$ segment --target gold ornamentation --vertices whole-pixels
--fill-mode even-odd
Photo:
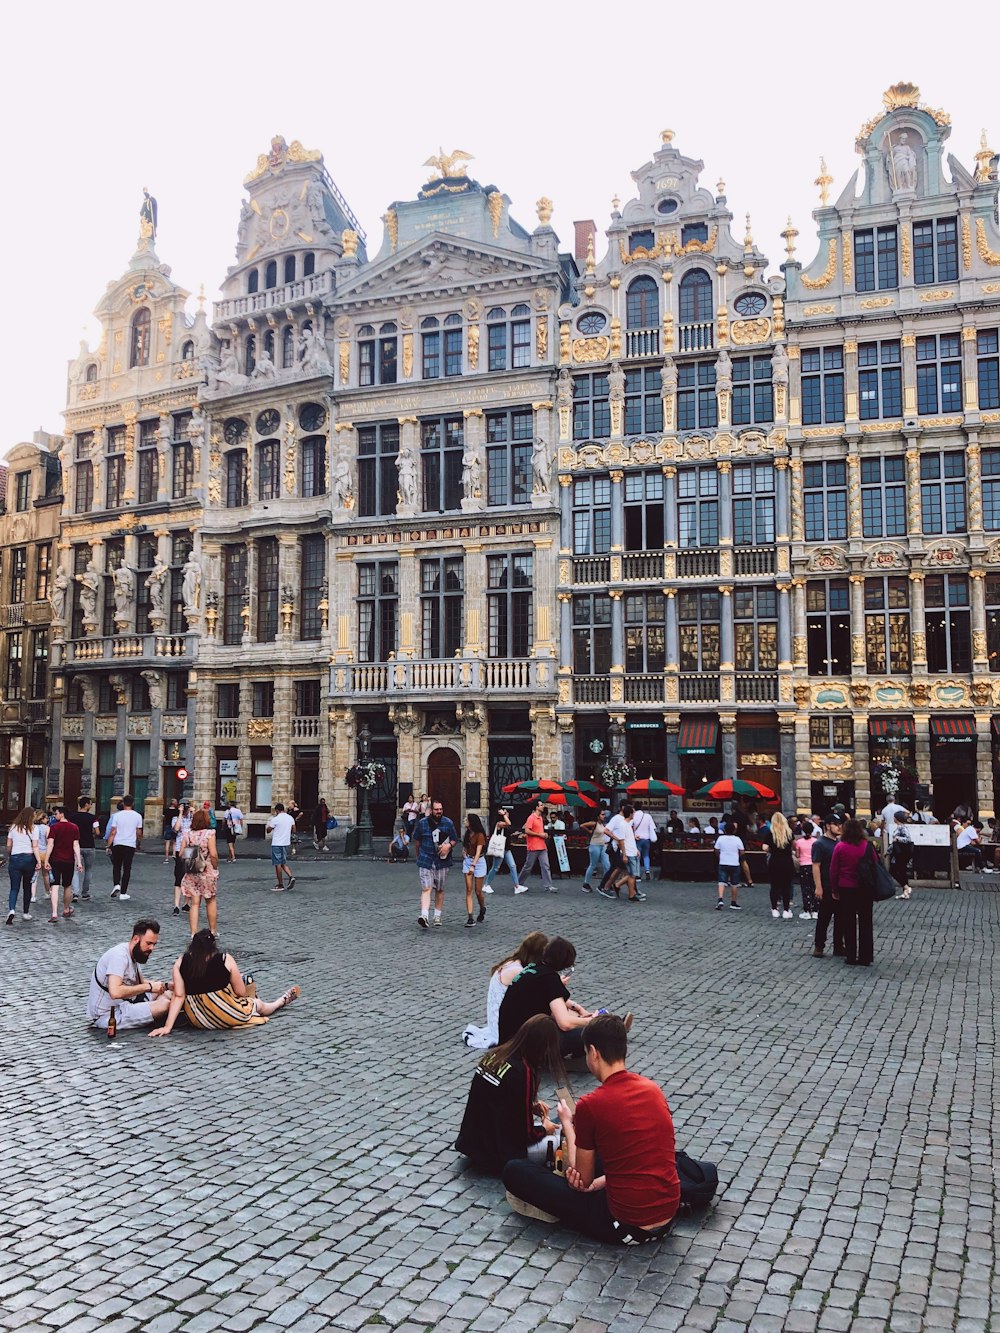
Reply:
[[[675,247],[677,255],[696,253],[710,253],[714,250],[718,237],[718,226],[713,226],[706,240],[702,243],[696,239],[691,239],[684,245]]]
[[[850,232],[845,232],[842,237],[841,245],[843,280],[845,286],[849,286],[852,281],[852,241]]]
[[[962,332],[962,341],[971,343],[976,341],[977,333],[976,328],[969,326],[964,326]]]
[[[464,168],[456,169],[456,164],[474,160],[473,155],[461,150],[454,150],[449,154],[445,154],[443,148],[439,147],[439,155],[428,158],[423,165],[433,168],[427,181],[434,181],[438,179],[448,179],[466,175]]]
[[[834,303],[826,303],[824,304],[815,304],[804,307],[803,312],[804,316],[814,316],[834,313],[836,308]]]
[[[754,345],[768,341],[771,331],[771,320],[765,317],[759,317],[754,319],[736,320],[730,325],[730,338],[734,345],[741,346]]]
[[[992,685],[989,680],[980,679],[973,681],[970,691],[972,703],[978,708],[988,708],[992,701]]]
[[[356,258],[359,241],[359,235],[357,231],[350,229],[345,229],[341,235],[341,239],[344,258]]]
[[[903,107],[918,107],[920,91],[918,86],[909,82],[901,81],[893,85],[883,93],[882,100],[887,113]]]
[[[976,218],[976,236],[978,253],[983,262],[991,266],[1000,266],[1000,254],[990,249],[987,242],[985,222],[981,216]]]
[[[574,339],[572,346],[572,352],[573,360],[580,364],[587,364],[607,360],[610,354],[611,340],[606,334],[592,337]]]
[[[571,332],[569,323],[560,323],[560,364],[564,365],[569,363],[571,357],[570,334]]]
[[[956,294],[954,289],[946,288],[942,288],[931,291],[922,293],[919,299],[923,302],[936,302],[953,298]]]
[[[273,718],[251,717],[247,723],[247,735],[249,739],[271,739],[273,732]]]
[[[548,320],[545,315],[541,315],[537,318],[536,327],[536,358],[539,362],[543,362],[547,359],[548,351]]]
[[[389,210],[380,218],[385,225],[390,244],[390,254],[395,254],[397,245],[398,235],[398,215],[396,210]]]
[[[860,430],[862,434],[875,434],[896,432],[902,429],[903,422],[900,420],[874,423],[865,423],[860,426]]]
[[[621,320],[617,317],[613,317],[611,321],[611,343],[610,354],[613,360],[620,358],[621,354],[622,341],[621,336]]]
[[[835,235],[828,238],[828,253],[826,266],[822,274],[815,278],[801,276],[801,286],[811,290],[823,289],[832,282],[837,271],[838,251],[838,239]]]
[[[901,343],[903,347],[915,347],[916,336],[912,333],[904,333],[901,338]]]
[[[404,379],[408,379],[412,376],[414,356],[413,353],[413,333],[404,333],[402,336],[402,370]]]
[[[968,214],[964,214],[962,218],[961,242],[963,269],[968,272],[972,266],[972,252],[971,229],[970,219]]]
[[[904,221],[901,228],[901,259],[903,276],[909,278],[911,270],[912,250],[912,242],[911,223]]]
[[[988,145],[986,132],[984,128],[981,133],[980,147],[975,156],[977,165],[975,178],[977,183],[988,183],[992,178],[992,160],[995,155],[994,151]]]
[[[984,631],[974,630],[972,636],[974,658],[984,660],[987,658],[987,639]]]
[[[494,240],[498,237],[503,211],[503,196],[497,191],[492,191],[487,196],[487,203],[491,220]]]
[[[348,340],[344,340],[339,343],[339,377],[342,385],[347,385],[350,377],[350,344]]]
[[[548,226],[553,212],[553,203],[551,199],[543,196],[536,203],[536,212],[539,223],[543,226]]]
[[[824,157],[821,157],[820,168],[820,174],[813,183],[820,189],[820,200],[822,208],[828,206],[829,198],[829,186],[833,183],[833,178],[829,175]]]
[[[244,185],[248,185],[263,176],[269,171],[275,173],[283,169],[286,162],[303,163],[322,161],[322,154],[317,150],[306,150],[298,139],[288,146],[282,136],[274,136],[271,141],[270,153],[258,155],[256,167],[244,178]]]
[[[467,339],[468,365],[471,371],[476,371],[478,367],[480,335],[479,324],[470,324],[468,328]]]
[[[1000,291],[1000,283],[988,283],[982,285],[981,290],[984,294],[994,294]]]
[[[890,307],[893,303],[893,298],[889,297],[877,297],[864,299],[859,302],[859,306],[863,309],[878,309]]]
[[[285,472],[284,476],[286,493],[293,496],[296,492],[296,478],[297,444],[294,420],[288,420],[285,426],[286,443],[285,450]]]
[[[793,227],[791,217],[789,214],[786,227],[780,234],[785,241],[786,254],[790,260],[795,252],[794,240],[799,234],[798,230]]]

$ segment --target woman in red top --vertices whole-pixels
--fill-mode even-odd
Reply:
[[[838,911],[842,919],[846,954],[845,964],[871,966],[873,959],[873,899],[870,890],[859,885],[859,866],[865,855],[875,856],[874,848],[870,851],[865,829],[859,820],[851,819],[844,826],[841,841],[835,845],[830,864],[830,880],[833,897],[838,903]]]

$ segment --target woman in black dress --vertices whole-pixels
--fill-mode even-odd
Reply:
[[[792,919],[791,902],[792,884],[795,871],[793,856],[793,835],[787,820],[781,812],[777,810],[770,819],[770,833],[760,835],[769,852],[768,863],[770,886],[771,913],[773,918]],[[779,911],[779,900],[783,906],[783,910]]]

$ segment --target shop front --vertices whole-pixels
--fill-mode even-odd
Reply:
[[[690,794],[707,784],[724,777],[720,740],[720,727],[718,717],[710,714],[682,716],[679,726],[676,746],[680,767],[680,780],[688,794],[683,799],[683,810],[694,812],[720,813],[722,808],[718,801],[694,797]]]
[[[977,815],[979,806],[977,786],[977,736],[974,716],[931,716],[930,723],[930,745],[933,812],[939,820],[947,820],[959,806],[967,806]]]
[[[897,801],[911,810],[916,791],[917,775],[915,763],[916,729],[913,717],[903,716],[874,716],[869,719],[869,760],[871,776],[871,803],[873,811],[878,812],[891,801]]]

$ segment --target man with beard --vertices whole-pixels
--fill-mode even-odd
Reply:
[[[433,800],[430,814],[417,821],[412,840],[417,850],[417,861],[421,892],[420,913],[417,924],[423,929],[428,929],[431,892],[435,894],[434,925],[440,928],[447,874],[452,862],[452,850],[459,839],[454,823],[443,815],[443,806],[439,800]]]
[[[160,928],[158,921],[142,917],[135,922],[130,940],[113,947],[101,956],[91,976],[87,1013],[92,1026],[106,1031],[110,1013],[114,1008],[118,1030],[149,1025],[166,1016],[171,1001],[164,981],[148,981],[140,974],[140,965],[148,961],[159,938]]]

